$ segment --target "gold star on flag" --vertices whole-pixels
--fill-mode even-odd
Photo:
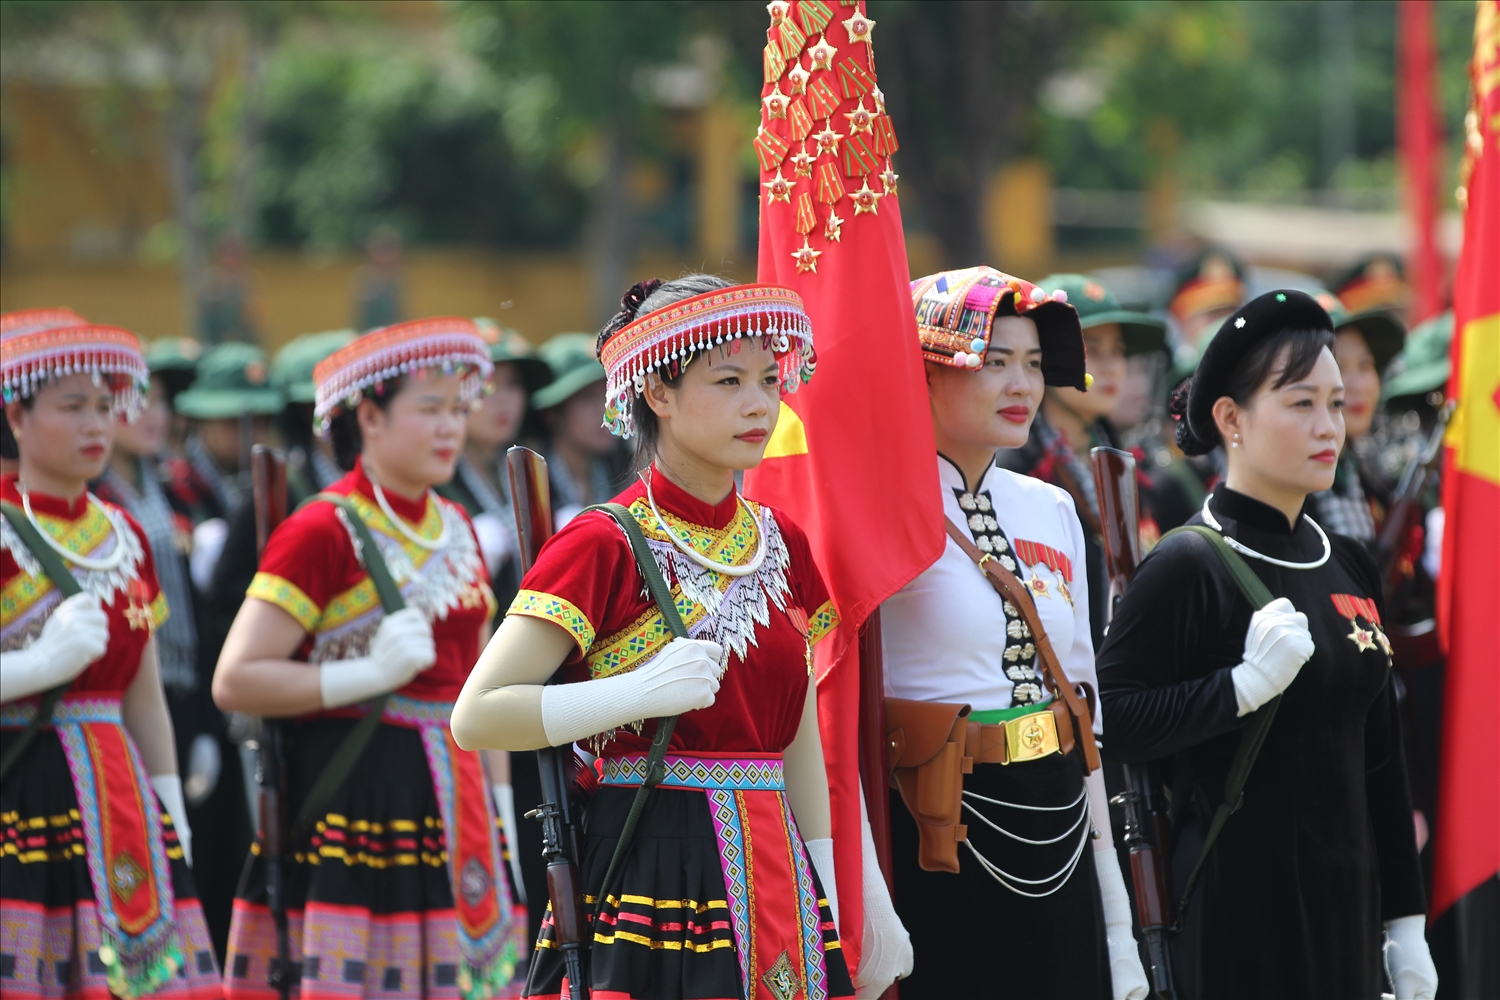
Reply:
[[[779,25],[786,17],[790,9],[790,0],[772,0],[765,6],[770,16],[772,26]]]
[[[845,221],[837,215],[831,208],[825,224],[824,238],[830,242],[841,242],[841,229]]]
[[[761,185],[767,189],[767,193],[772,202],[790,202],[790,193],[794,184],[793,180],[782,177],[779,166],[771,179]]]
[[[810,245],[806,236],[804,234],[804,242],[802,247],[792,253],[795,261],[798,273],[803,273],[808,271],[817,272],[817,259],[822,255],[821,251],[814,250]]]
[[[872,33],[876,22],[857,10],[852,17],[842,22],[852,42],[864,42],[868,44],[872,42]]]
[[[884,195],[870,189],[867,175],[863,180],[862,188],[850,195],[854,203],[856,216],[867,213],[878,214],[878,200]]]
[[[807,50],[810,60],[812,70],[832,70],[837,49],[826,40],[826,31],[820,38],[818,42]]]
[[[786,119],[788,103],[787,96],[781,93],[778,82],[773,86],[773,90],[763,98],[762,102],[768,119]]]
[[[793,164],[794,176],[798,178],[810,178],[812,174],[812,168],[816,158],[813,154],[809,154],[804,149],[788,157],[789,161]]]
[[[863,107],[863,96],[861,96],[855,109],[844,114],[849,123],[851,134],[866,133],[873,133],[874,114]]]
[[[817,147],[817,155],[837,156],[838,142],[845,136],[832,130],[830,123],[825,122],[825,129],[811,136]]]

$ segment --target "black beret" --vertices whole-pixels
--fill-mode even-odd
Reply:
[[[1244,358],[1261,342],[1285,331],[1334,331],[1328,312],[1309,294],[1289,288],[1265,293],[1248,302],[1227,318],[1207,345],[1194,375],[1186,384],[1186,400],[1174,399],[1174,412],[1186,426],[1179,426],[1178,443],[1188,454],[1204,454],[1218,443],[1219,436],[1212,409],[1218,399],[1228,394],[1228,388]]]

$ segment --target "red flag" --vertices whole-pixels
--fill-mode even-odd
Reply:
[[[1415,324],[1442,312],[1442,264],[1436,242],[1438,175],[1443,140],[1441,119],[1437,111],[1435,88],[1436,53],[1432,30],[1433,11],[1430,0],[1401,0],[1398,10],[1399,79],[1398,84],[1398,150],[1403,171],[1407,211],[1413,230],[1408,265],[1413,293],[1409,319]]]
[[[944,544],[939,484],[929,405],[910,292],[910,277],[890,153],[896,145],[875,77],[871,38],[874,24],[858,6],[803,0],[771,5],[761,129],[786,141],[757,141],[762,163],[759,280],[797,289],[811,317],[818,362],[812,382],[787,398],[763,464],[746,475],[746,493],[782,509],[804,529],[842,617],[842,626],[819,647],[820,720],[830,779],[843,945],[851,974],[857,969],[862,930],[859,785],[860,626],[881,603],[938,558]],[[796,141],[780,95],[805,95],[816,120],[806,138]],[[781,148],[789,150],[779,162],[767,163]],[[884,783],[870,794],[885,796]]]
[[[1500,742],[1494,727],[1494,712],[1500,704],[1500,658],[1496,655],[1495,624],[1500,607],[1500,277],[1500,0],[1483,0],[1478,5],[1472,66],[1473,92],[1462,181],[1466,191],[1464,240],[1455,283],[1455,329],[1448,394],[1458,402],[1447,436],[1442,497],[1445,514],[1442,566],[1439,582],[1438,621],[1447,651],[1440,779],[1431,913],[1434,918],[1459,898],[1500,870]]]

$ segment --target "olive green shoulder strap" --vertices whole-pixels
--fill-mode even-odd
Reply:
[[[1226,778],[1224,795],[1214,814],[1197,859],[1182,892],[1177,911],[1179,915],[1184,914],[1190,893],[1227,819],[1237,809],[1247,780],[1273,721],[1281,698],[1279,693],[1251,715],[1237,746]],[[1181,533],[1197,534],[1208,542],[1251,606],[1258,610],[1274,600],[1274,596],[1238,553],[1233,550],[1220,533],[1205,525],[1184,525],[1167,533],[1162,540]]]

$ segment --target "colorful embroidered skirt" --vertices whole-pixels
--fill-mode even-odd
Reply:
[[[786,801],[780,756],[667,756],[668,778],[650,794],[632,845],[593,934],[589,957],[592,995],[597,1000],[823,1000],[854,995],[829,908]],[[603,783],[586,809],[582,877],[589,916],[645,767],[644,756],[606,759]],[[570,996],[548,909],[527,986],[527,996],[549,999]]]
[[[0,786],[0,995],[6,998],[145,996],[204,998],[221,996],[221,981],[200,905],[172,823],[153,793],[135,744],[121,725],[119,698],[67,697],[54,710],[57,727],[42,729]],[[35,698],[0,706],[0,745],[8,749],[36,708]]]
[[[502,836],[478,756],[457,749],[446,725],[452,705],[392,697],[383,722],[309,838],[292,846],[283,868],[289,932],[289,954],[303,997],[392,997],[466,998],[517,995],[526,951],[524,908],[515,905],[502,856]],[[276,930],[266,904],[265,871],[256,845],[253,849],[236,898],[226,965],[226,996],[233,998],[275,998],[268,978],[279,962]],[[356,720],[321,717],[288,727],[289,823],[324,766]]]
[[[997,882],[968,848],[959,844],[959,874],[924,871],[918,866],[918,829],[897,792],[890,793],[895,906],[910,935],[915,957],[913,975],[899,982],[901,1000],[947,1000],[968,997],[1080,1000],[1111,997],[1111,980],[1082,767],[1077,751],[1008,765],[980,764],[964,780],[965,792],[1029,808],[999,805],[966,795],[965,821],[970,842],[986,859],[1013,878],[1011,884],[1028,893],[1053,893],[1035,898],[1020,895]],[[987,826],[985,819],[1031,841],[1054,840],[1050,845],[1023,844]],[[1113,850],[1103,856],[1114,862]]]

